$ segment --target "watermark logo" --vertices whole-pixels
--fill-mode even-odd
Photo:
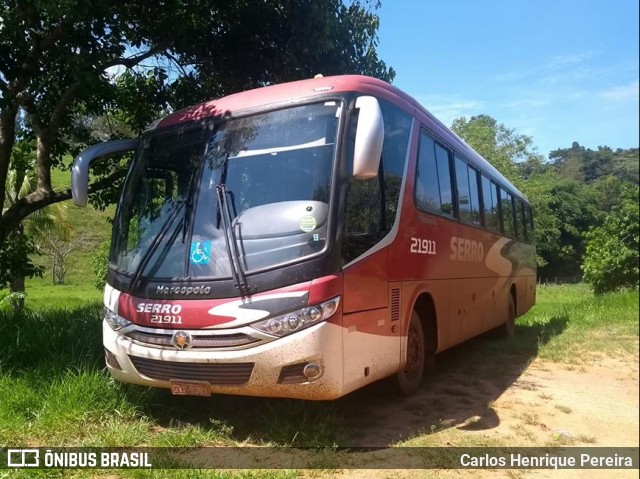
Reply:
[[[39,467],[40,463],[40,451],[37,449],[7,449],[7,467],[18,467],[22,468],[29,467]]]

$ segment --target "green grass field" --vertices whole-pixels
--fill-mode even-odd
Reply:
[[[376,385],[334,402],[308,402],[291,400],[218,396],[210,398],[176,397],[165,391],[117,383],[105,372],[101,339],[102,294],[93,284],[91,261],[94,250],[111,234],[108,218],[113,216],[113,208],[101,213],[90,207],[81,210],[68,202],[69,217],[74,227],[72,235],[82,237],[82,247],[72,253],[68,275],[64,285],[53,285],[50,273],[27,282],[27,310],[19,314],[11,313],[6,306],[0,307],[0,446],[151,446],[162,447],[260,445],[332,448],[351,445],[365,424],[353,423],[353,417],[358,417],[361,400],[370,405],[391,392]],[[498,384],[507,383],[506,365],[516,362],[524,367],[536,357],[576,365],[602,356],[638,355],[638,294],[633,292],[594,297],[585,285],[539,287],[537,306],[518,321],[516,337],[510,341],[481,338],[444,353],[440,361],[445,374],[460,370],[472,377],[496,377]],[[11,471],[11,477],[117,477],[251,478],[264,477],[278,479],[308,477],[309,473],[298,470],[271,470],[232,472],[185,470],[25,471]],[[335,458],[315,458],[321,469],[340,468],[340,463]],[[61,185],[68,185],[68,173],[57,172],[54,181]],[[459,436],[447,436],[448,440],[459,441]],[[36,259],[47,267],[46,257]],[[322,469],[310,474],[323,476]],[[455,387],[448,394],[457,395]],[[419,433],[413,440],[421,442]]]
[[[357,431],[346,419],[354,414],[354,399],[318,403],[290,400],[216,396],[211,398],[175,397],[164,391],[117,383],[104,371],[101,341],[101,308],[98,291],[73,285],[39,288],[31,283],[29,294],[30,310],[20,314],[0,311],[0,444],[14,446],[158,446],[265,445],[329,447],[349,445]],[[480,337],[471,345],[445,353],[446,364],[465,364],[469,374],[502,374],[501,357],[520,357],[524,364],[536,357],[567,363],[579,363],[603,356],[638,355],[638,294],[630,292],[594,297],[584,285],[569,286],[544,286],[539,288],[538,303],[528,314],[519,319],[516,338],[510,342]],[[109,477],[165,477],[164,471],[109,471]],[[253,471],[238,473],[201,473],[206,477],[266,477]],[[268,473],[274,478],[298,477],[300,472],[286,470]],[[75,477],[94,477],[96,472],[78,471],[65,473]],[[181,471],[182,477],[204,477],[195,471]]]
[[[100,211],[89,205],[85,208],[76,207],[70,199],[62,203],[66,206],[69,221],[73,227],[70,233],[70,241],[76,241],[78,247],[70,255],[68,259],[69,268],[64,284],[54,284],[51,274],[51,259],[44,253],[33,258],[34,262],[45,267],[45,272],[42,278],[32,278],[27,280],[26,287],[27,297],[26,301],[27,307],[36,310],[41,310],[71,307],[100,301],[103,293],[94,286],[94,278],[91,263],[95,251],[102,243],[110,238],[111,232],[111,224],[108,220],[114,217],[115,207],[111,206],[104,211]],[[70,173],[66,171],[52,170],[52,181],[55,189],[63,189],[68,188],[70,184]],[[0,299],[8,294],[8,290],[0,290]]]

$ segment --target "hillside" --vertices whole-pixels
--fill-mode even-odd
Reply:
[[[65,284],[59,285],[54,285],[51,272],[51,258],[44,254],[33,261],[46,267],[43,278],[35,278],[27,280],[26,286],[27,298],[27,307],[38,308],[42,306],[65,306],[71,303],[77,303],[79,298],[85,301],[99,301],[103,293],[93,285],[92,257],[100,244],[110,238],[111,226],[109,219],[114,216],[115,207],[111,206],[103,212],[96,209],[90,205],[85,208],[76,207],[69,199],[63,203],[67,209],[69,220],[73,227],[70,239],[71,244],[77,243],[78,247],[69,256],[68,262],[69,268],[65,280]],[[64,189],[70,186],[70,173],[66,171],[55,170],[51,172],[54,189]]]

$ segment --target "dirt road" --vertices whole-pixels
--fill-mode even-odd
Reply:
[[[430,379],[429,384],[414,397],[400,399],[384,394],[376,395],[374,390],[366,390],[348,399],[359,406],[356,417],[352,417],[354,438],[359,446],[386,446],[399,443],[409,446],[597,446],[639,446],[639,392],[638,356],[634,355],[613,359],[604,357],[578,365],[560,364],[537,359],[526,365],[501,363],[501,369],[493,374],[484,367],[477,370],[461,361],[455,361]],[[345,470],[334,476],[344,478],[485,477],[568,478],[638,478],[638,471],[604,470],[454,470]]]

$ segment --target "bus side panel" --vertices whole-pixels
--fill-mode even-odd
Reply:
[[[395,373],[400,367],[400,345],[401,341],[400,328],[393,328],[390,322],[389,312],[388,308],[373,310],[343,315],[343,379],[343,393],[347,393],[374,381],[388,376]]]
[[[495,283],[488,283],[486,279],[447,279],[423,281],[409,281],[403,282],[403,297],[408,299],[408,311],[405,315],[405,319],[410,317],[411,309],[421,294],[427,294],[432,298],[435,310],[437,331],[437,352],[443,351],[494,327],[506,320],[506,301],[497,301],[494,292]],[[497,316],[496,312],[505,309],[505,314]],[[408,324],[408,319],[405,324],[405,337]],[[404,343],[402,351],[404,354],[406,345]],[[500,309],[496,308],[500,302]]]
[[[388,295],[387,248],[383,248],[364,257],[359,258],[343,269],[344,276],[344,298],[342,307],[345,314],[388,307]]]
[[[533,251],[531,246],[486,231],[435,215],[420,212],[412,208],[404,213],[398,236],[389,249],[389,279],[406,283],[404,298],[415,298],[406,306],[411,309],[420,293],[430,294],[435,305],[438,334],[438,351],[442,351],[500,325],[507,320],[509,297],[512,285],[516,286],[518,315],[522,314],[532,306],[535,289],[531,289],[531,277],[535,282],[535,271],[531,266]],[[405,204],[412,202],[412,196],[405,192]]]

